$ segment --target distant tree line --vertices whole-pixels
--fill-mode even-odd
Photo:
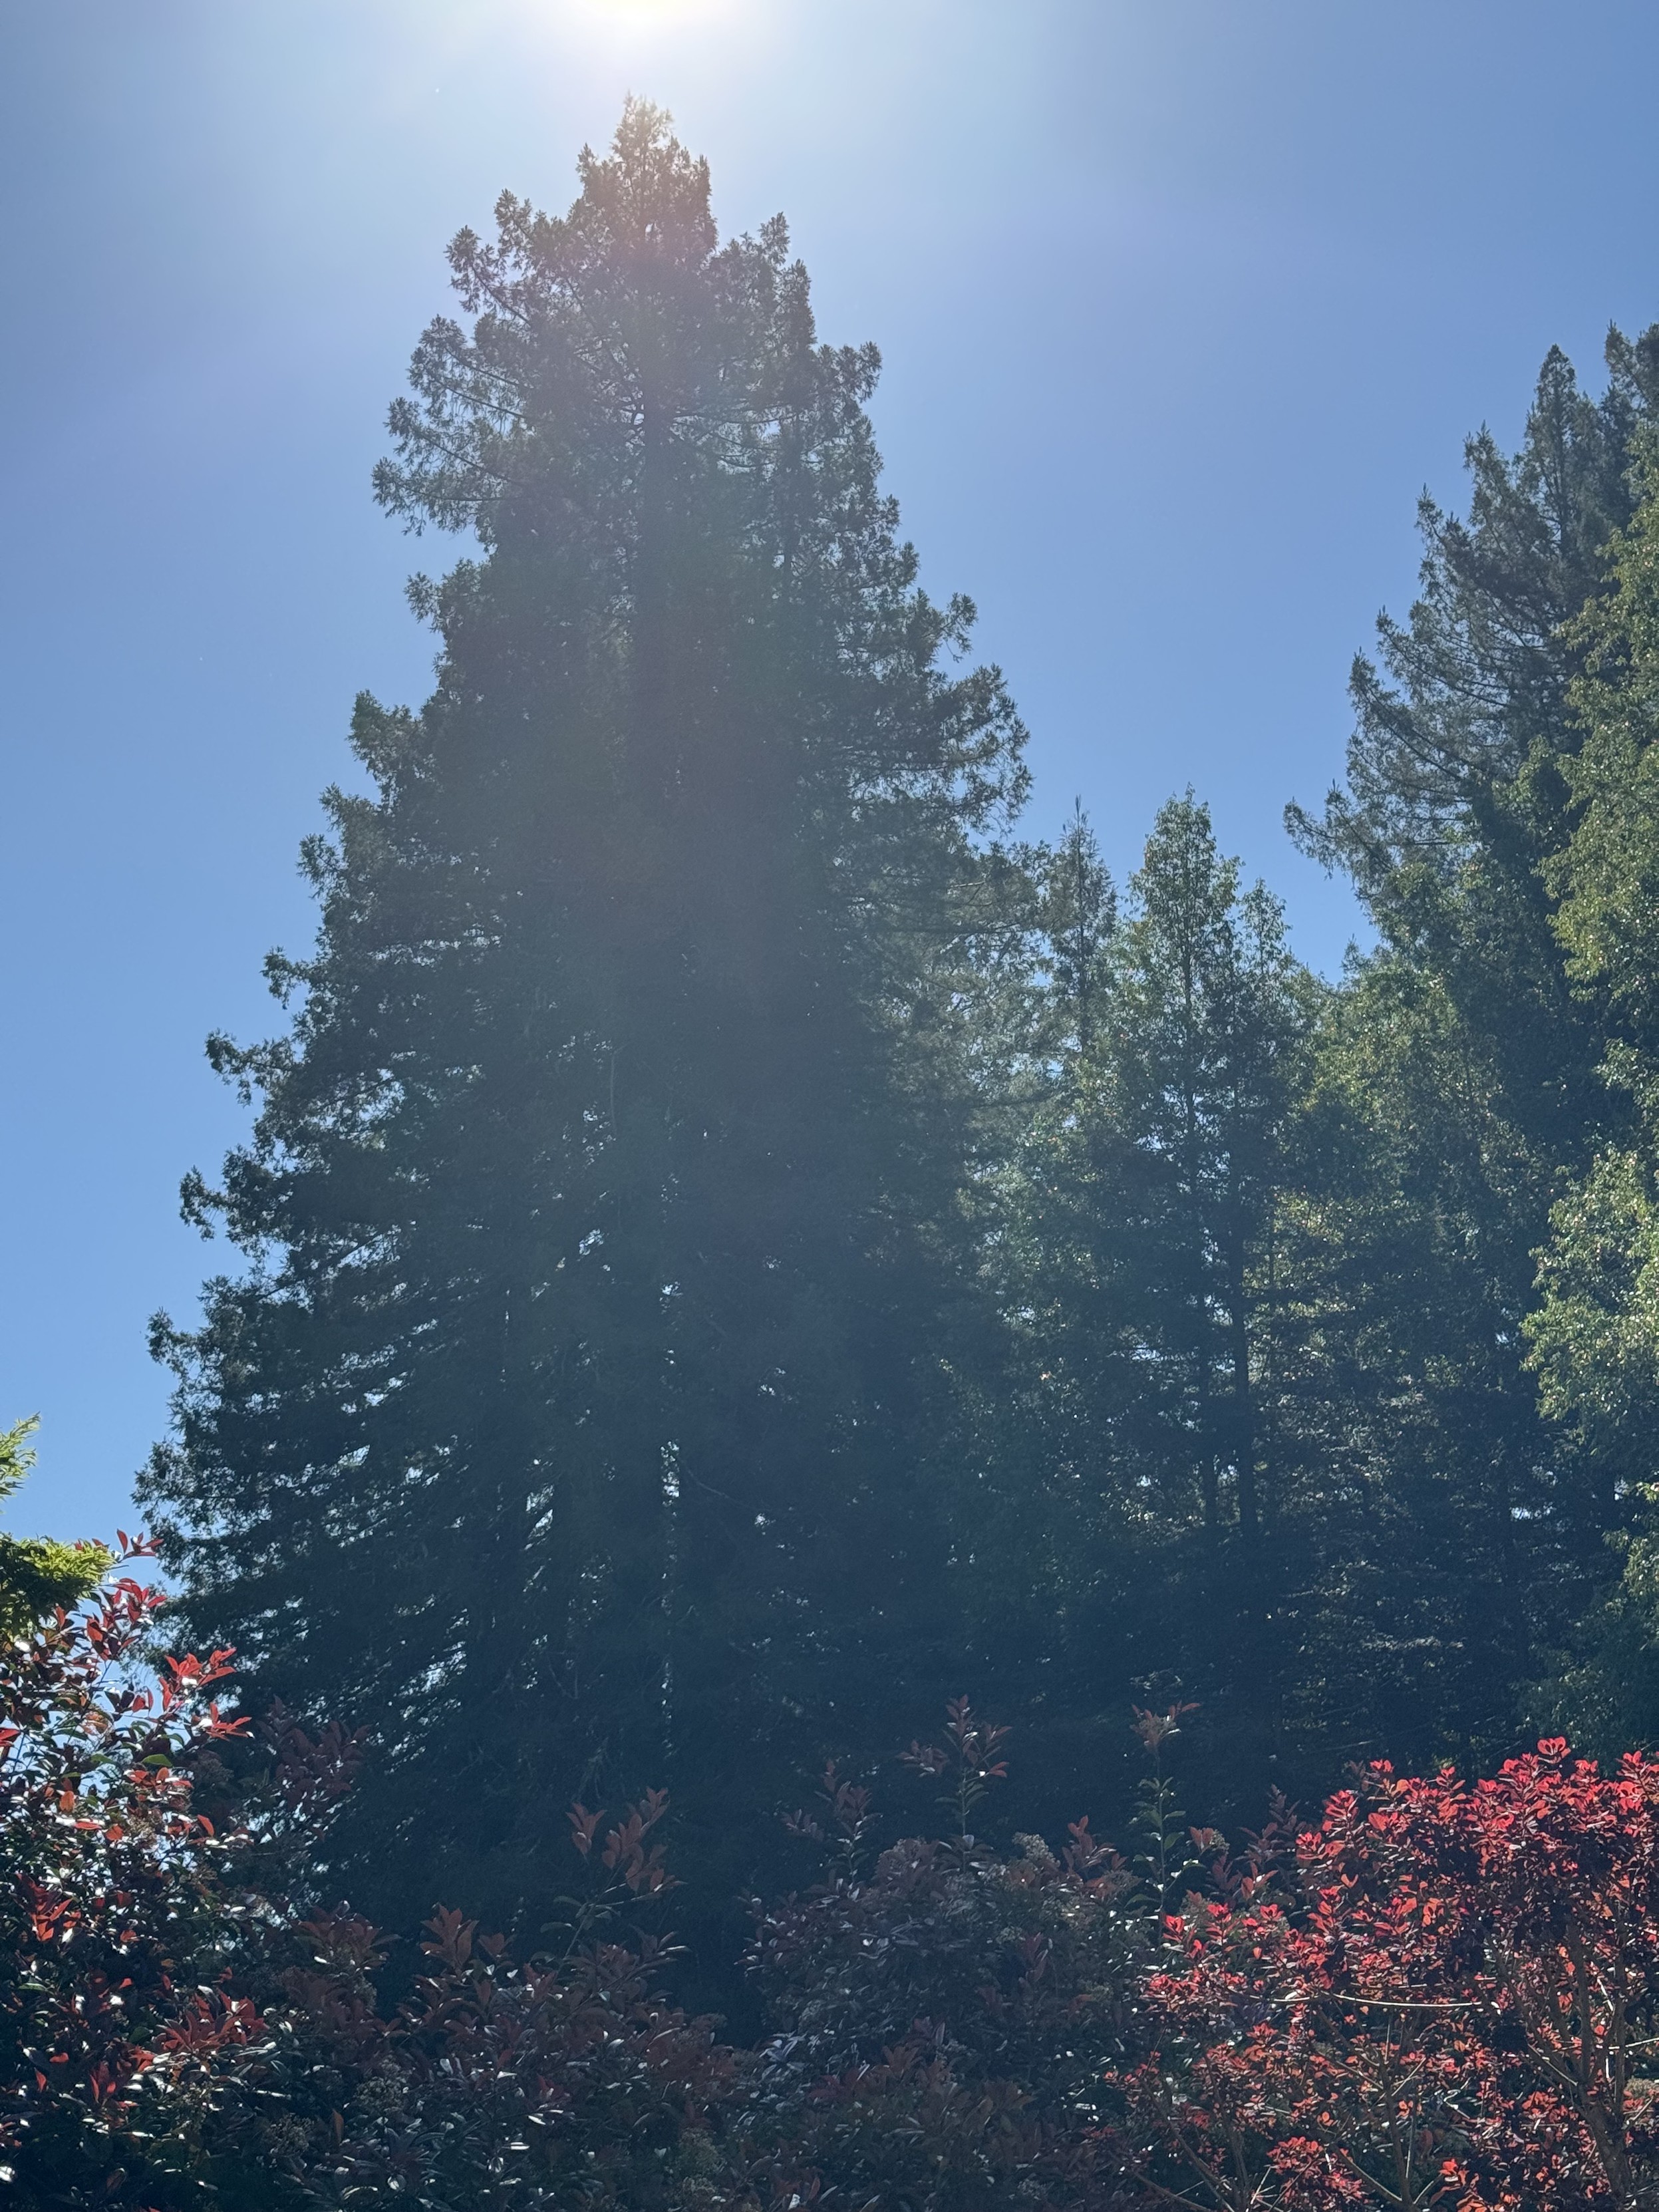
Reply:
[[[451,1899],[532,1941],[568,1882],[565,1808],[668,1789],[699,1910],[698,1967],[716,1990],[743,1942],[742,1898],[805,1875],[781,1818],[823,1757],[856,1777],[963,1683],[1021,1733],[1007,1819],[1052,1831],[1087,1787],[1103,1822],[1133,1802],[1130,1711],[1186,1705],[1195,1808],[1211,1823],[1254,1816],[1269,1784],[1317,1798],[1353,1759],[1490,1766],[1558,1729],[1599,1750],[1659,1734],[1659,332],[1610,337],[1601,399],[1550,355],[1517,457],[1474,439],[1468,514],[1424,506],[1421,595],[1356,668],[1346,778],[1292,832],[1356,888],[1376,939],[1330,983],[1294,958],[1278,901],[1242,881],[1191,793],[1161,810],[1132,879],[1115,887],[1079,814],[1051,844],[1023,840],[1023,729],[999,672],[971,661],[972,605],[929,598],[880,479],[868,415],[876,353],[823,344],[781,221],[720,245],[703,167],[639,103],[560,219],[504,197],[493,242],[462,231],[449,252],[463,315],[423,336],[376,493],[412,526],[471,530],[477,550],[410,596],[441,641],[435,690],[419,712],[359,699],[351,738],[368,788],[328,793],[331,832],[305,848],[321,921],[313,954],[268,964],[287,1027],[211,1055],[258,1110],[250,1139],[185,1202],[242,1261],[209,1284],[200,1326],[155,1328],[177,1378],[175,1430],[142,1480],[191,1636],[239,1652],[246,1701],[368,1730],[365,1766],[328,1848],[363,1909],[401,1928]]]

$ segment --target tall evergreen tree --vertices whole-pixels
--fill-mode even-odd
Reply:
[[[1505,1750],[1551,1707],[1550,1688],[1613,1564],[1604,1539],[1626,1519],[1618,1456],[1541,1406],[1524,1331],[1553,1203],[1629,1125],[1629,1102],[1604,1083],[1605,1018],[1572,975],[1558,927],[1552,859],[1570,838],[1585,726],[1577,701],[1594,632],[1584,614],[1613,588],[1608,551],[1639,495],[1631,465],[1659,404],[1659,331],[1608,337],[1607,392],[1592,401],[1559,350],[1545,361],[1520,453],[1510,459],[1484,431],[1468,447],[1474,489],[1466,518],[1424,501],[1422,589],[1407,623],[1380,623],[1381,664],[1356,662],[1348,775],[1317,822],[1292,807],[1290,825],[1313,854],[1350,874],[1381,939],[1351,975],[1321,1057],[1322,1159],[1310,1170],[1332,1234],[1318,1328],[1328,1355],[1321,1416],[1351,1476],[1334,1543],[1325,1648],[1349,1665],[1353,1739],[1382,1740],[1406,1758],[1462,1749]]]
[[[1059,1766],[1075,1761],[1081,1726],[1095,1760],[1116,1752],[1133,1682],[1140,1675],[1173,1674],[1203,1698],[1211,1735],[1231,1744],[1217,1789],[1261,1772],[1274,1705],[1268,1618],[1285,1551],[1286,1498],[1276,1411],[1285,1203],[1307,1042],[1320,988],[1289,952],[1279,905],[1218,851],[1207,811],[1189,793],[1161,809],[1120,913],[1083,823],[1075,823],[1046,866],[1043,919],[1050,988],[1036,1048],[1048,1058],[1048,1092],[1005,1179],[1000,1231],[988,1252],[1016,1346],[997,1405],[985,1407],[978,1449],[988,1468],[981,1626],[994,1680],[1041,1709]]]
[[[1287,1716],[1307,1787],[1324,1786],[1348,1760],[1385,1755],[1419,1763],[1510,1750],[1583,1589],[1577,1579],[1598,1551],[1565,1511],[1573,1487],[1522,1365],[1521,1320],[1529,1292],[1524,1237],[1535,1214],[1537,1163],[1506,1113],[1503,1083],[1436,974],[1409,957],[1386,951],[1357,963],[1318,1025],[1298,1128],[1282,1263],[1291,1302],[1280,1447],[1296,1468],[1293,1528],[1298,1557],[1286,1585]]]
[[[1523,1331],[1553,1200],[1630,1115],[1601,1079],[1607,1020],[1570,967],[1557,927],[1550,860],[1569,833],[1584,730],[1578,691],[1592,641],[1580,611],[1608,592],[1607,541],[1632,512],[1632,459],[1659,398],[1659,334],[1609,340],[1607,395],[1588,398],[1559,352],[1546,362],[1518,457],[1483,433],[1468,447],[1474,490],[1466,519],[1425,502],[1423,588],[1407,623],[1382,622],[1380,665],[1357,662],[1348,776],[1317,821],[1291,810],[1304,844],[1353,878],[1381,939],[1334,993],[1261,1000],[1260,1042],[1295,1035],[1255,1131],[1210,1088],[1231,1035],[1213,946],[1252,927],[1229,884],[1161,818],[1130,927],[1093,955],[1084,857],[1070,838],[1048,868],[1048,993],[1032,1033],[1053,1076],[1014,1174],[1005,1232],[991,1247],[1014,1338],[1030,1355],[981,1414],[1011,1528],[1043,1530],[1019,1586],[1067,1592],[1054,1634],[1024,1632],[1046,1661],[1044,1695],[1075,1718],[1090,1696],[1121,1707],[1137,1668],[1164,1665],[1201,1692],[1248,1804],[1267,1750],[1316,1790],[1350,1757],[1505,1752],[1535,1711],[1613,1565],[1602,1539],[1627,1516],[1618,1455],[1541,1407]],[[1018,1595],[1005,1586],[989,1643],[1018,1652]],[[1264,1164],[1235,1184],[1237,1160]]]
[[[209,1284],[202,1327],[156,1332],[177,1373],[176,1431],[145,1478],[195,1634],[239,1646],[259,1692],[374,1723],[382,1747],[344,1847],[380,1875],[382,1906],[407,1913],[447,1887],[498,1910],[543,1893],[543,1852],[572,1793],[662,1780],[684,1796],[704,1856],[744,1873],[810,1736],[875,1735],[937,1668],[951,1595],[945,1515],[928,1452],[959,1183],[975,1137],[960,1014],[975,934],[997,921],[994,826],[1021,798],[1020,728],[994,669],[946,667],[965,648],[973,609],[920,591],[865,415],[877,354],[821,345],[781,221],[720,246],[707,178],[651,107],[634,103],[562,220],[503,198],[494,244],[462,231],[449,257],[470,327],[440,319],[422,339],[377,493],[410,523],[472,529],[481,552],[412,594],[442,639],[436,691],[418,714],[359,700],[352,735],[372,795],[327,794],[334,835],[306,848],[322,920],[314,955],[269,969],[293,1019],[275,1042],[211,1048],[259,1111],[217,1189],[187,1185],[189,1211],[226,1231],[248,1266]]]
[[[1659,885],[1659,456],[1650,428],[1641,440],[1634,477],[1642,502],[1611,545],[1610,589],[1589,606],[1574,629],[1586,661],[1572,694],[1583,740],[1568,770],[1573,806],[1570,836],[1545,870],[1571,981],[1604,1039],[1603,1079],[1628,1113],[1554,1205],[1528,1333],[1545,1403],[1578,1448],[1608,1474],[1632,1525],[1614,1531],[1624,1559],[1621,1580],[1578,1638],[1561,1698],[1562,1718],[1597,1747],[1659,1738],[1659,1458],[1654,1422],[1659,1409],[1659,998],[1655,896]]]

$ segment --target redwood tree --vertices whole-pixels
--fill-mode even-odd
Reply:
[[[370,793],[328,796],[334,835],[306,850],[322,919],[313,956],[270,963],[291,1022],[273,1042],[213,1047],[216,1065],[259,1103],[253,1137],[186,1203],[246,1263],[209,1285],[202,1326],[156,1334],[178,1376],[177,1428],[145,1483],[194,1633],[239,1647],[260,1692],[372,1724],[381,1746],[351,1830],[367,1893],[402,1917],[457,1893],[536,1927],[564,1802],[596,1787],[672,1779],[689,1813],[688,1863],[748,1869],[811,1737],[879,1736],[938,1667],[951,1595],[941,1473],[928,1455],[951,1290],[955,1191],[974,1135],[962,1024],[976,933],[1000,926],[986,839],[1021,790],[1020,729],[994,670],[958,668],[973,610],[921,592],[864,413],[878,356],[821,344],[781,221],[720,246],[707,177],[653,109],[635,103],[564,219],[504,197],[491,244],[464,230],[449,257],[470,328],[441,319],[421,341],[378,495],[411,523],[471,530],[478,550],[412,594],[441,638],[436,690],[418,714],[360,699],[352,738]]]

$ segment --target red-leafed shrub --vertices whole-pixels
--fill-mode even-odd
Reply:
[[[62,1612],[7,1646],[0,1683],[0,2154],[16,2201],[159,2203],[177,2193],[197,2162],[202,2127],[239,2052],[264,2033],[258,2009],[238,1984],[257,1908],[224,1880],[242,1836],[220,1833],[194,1807],[186,1761],[204,1747],[246,1726],[222,1719],[213,1693],[228,1675],[228,1656],[165,1661],[151,1680],[138,1663],[160,1601],[123,1572],[80,1614]]]
[[[1551,1741],[1488,1780],[1402,1779],[1382,1765],[1331,1801],[1285,1881],[1248,1881],[1231,1901],[1190,1901],[1166,1926],[1166,1957],[1144,1978],[1138,2029],[1144,2056],[1115,2070],[1123,2177],[1149,2203],[1314,2211],[1351,2206],[1551,2208],[1551,2212],[1645,2206],[1659,2193],[1659,2136],[1654,2126],[1659,2048],[1659,1765],[1632,1756],[1609,1778]]]
[[[374,1985],[384,1941],[346,1909],[317,1910],[319,1846],[360,1747],[337,1729],[314,1741],[280,1713],[267,1729],[270,1755],[237,1781],[218,1752],[248,1725],[222,1717],[214,1693],[229,1679],[229,1654],[144,1663],[163,1598],[124,1573],[81,1614],[60,1613],[0,1653],[0,2140],[9,2201],[22,2208],[347,2205],[653,2207],[742,2200],[709,2193],[708,2112],[731,2095],[737,2067],[707,2021],[689,2020],[663,1996],[664,1939],[629,1935],[623,1911],[671,1887],[655,1833],[666,1801],[653,1794],[612,1826],[578,1807],[573,1838],[592,1875],[555,1952],[524,1963],[454,1911],[439,1911],[426,1931],[424,1972],[406,2003],[386,2008]]]
[[[830,1847],[826,1878],[805,1894],[757,1911],[749,1966],[765,1996],[775,2033],[749,2060],[738,2131],[786,2202],[791,2190],[848,2208],[908,2206],[918,2212],[977,2212],[1006,2205],[1062,2207],[1101,2202],[1100,2075],[1121,2044],[1133,1961],[1148,1917],[1143,1893],[1129,1869],[1080,1821],[1058,1856],[1039,1837],[1021,1837],[1012,1857],[992,1850],[969,1829],[988,1785],[1001,1778],[1003,1730],[983,1728],[963,1699],[952,1705],[944,1746],[913,1746],[905,1763],[939,1779],[952,1832],[943,1839],[908,1837],[872,1852],[869,1794],[827,1771],[817,1810],[792,1824]]]
[[[738,2087],[736,2055],[716,2041],[713,2020],[687,2017],[662,1991],[672,1946],[657,1935],[628,1935],[621,1919],[629,1905],[671,1887],[653,1832],[666,1802],[654,1792],[602,1836],[602,1817],[576,1808],[574,1841],[597,1878],[573,1906],[564,1942],[525,1962],[453,1909],[434,1913],[422,1943],[425,1968],[405,2003],[383,2010],[374,1986],[383,1945],[375,1929],[344,1911],[314,1916],[300,1929],[303,1954],[282,1976],[282,2028],[256,2069],[271,2114],[261,2123],[270,2156],[300,2199],[360,2207],[588,2206],[621,2212],[739,2201],[713,2191],[720,2162],[714,2127]]]

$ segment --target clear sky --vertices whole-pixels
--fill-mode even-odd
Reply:
[[[1316,799],[1341,764],[1346,665],[1380,605],[1410,601],[1417,492],[1460,498],[1462,438],[1484,420],[1512,443],[1543,350],[1559,341],[1598,390],[1604,328],[1659,319],[1659,10],[1638,0],[0,0],[0,179],[9,313],[0,360],[0,803],[5,835],[0,1417],[42,1413],[41,1466],[18,1525],[98,1534],[123,1518],[131,1474],[164,1421],[164,1389],[143,1344],[153,1309],[186,1315],[216,1255],[176,1218],[180,1173],[216,1163],[243,1119],[202,1059],[210,1028],[256,1036],[275,1019],[258,971],[268,945],[304,946],[311,922],[293,862],[324,784],[347,771],[342,734],[355,690],[418,700],[432,650],[399,593],[416,553],[368,496],[385,410],[422,323],[445,303],[442,244],[465,222],[483,228],[501,187],[562,207],[580,143],[606,140],[629,89],[669,106],[687,143],[710,156],[722,228],[746,228],[781,207],[814,276],[823,335],[882,345],[878,434],[929,584],[969,591],[1033,732],[1034,831],[1052,830],[1079,795],[1123,874],[1159,801],[1190,781],[1212,804],[1223,841],[1285,896],[1300,950],[1328,970],[1358,923],[1348,897],[1293,853],[1279,826],[1285,799]]]

